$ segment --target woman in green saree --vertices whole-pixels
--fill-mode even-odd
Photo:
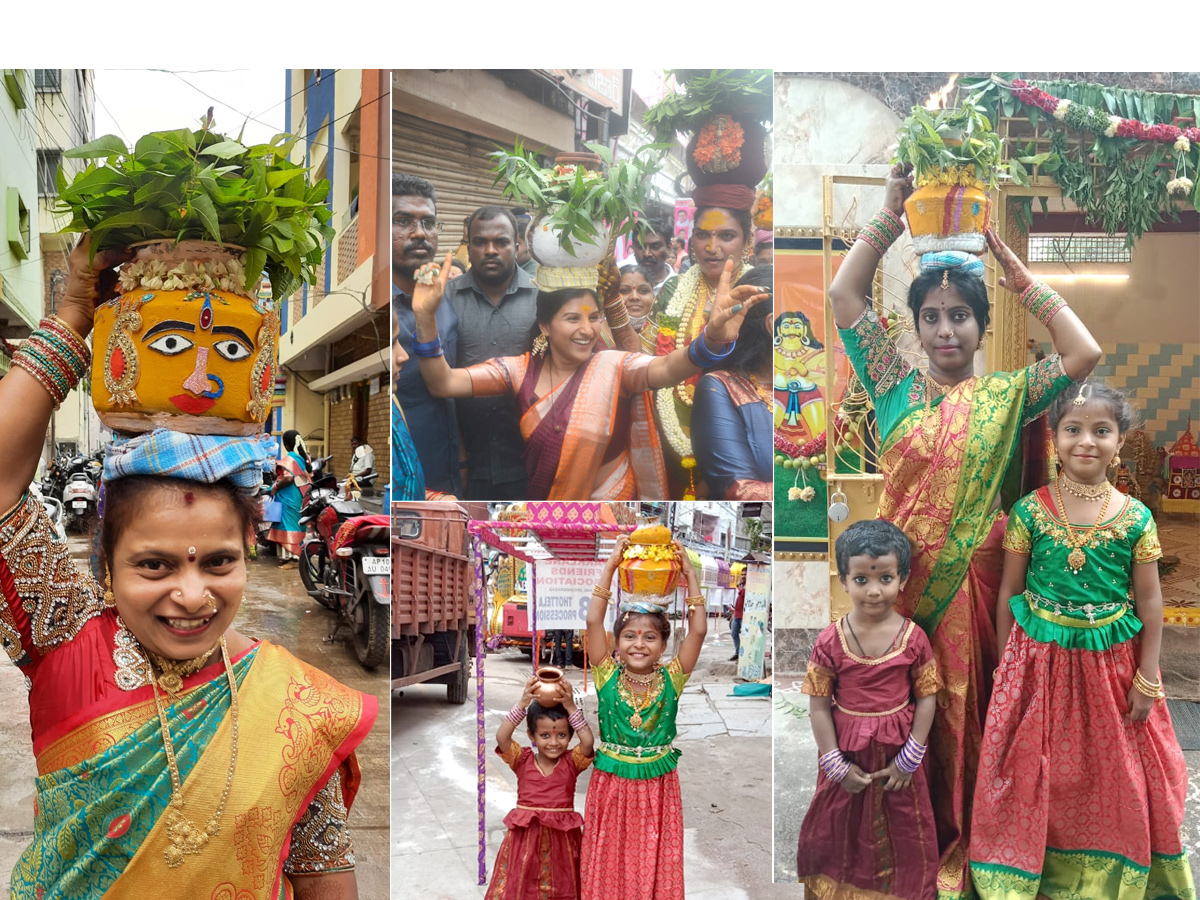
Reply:
[[[896,608],[927,632],[945,682],[930,740],[930,785],[939,840],[938,900],[973,896],[968,871],[970,807],[991,679],[997,659],[994,622],[1006,516],[1000,508],[1000,489],[1017,449],[1021,425],[1044,413],[1052,399],[1073,381],[1087,377],[1100,358],[1101,349],[1081,321],[1052,290],[1036,282],[1014,253],[989,231],[988,245],[1006,274],[1000,283],[1021,296],[1023,305],[1048,326],[1057,353],[1023,370],[975,376],[974,360],[988,322],[988,301],[982,278],[983,262],[970,254],[928,254],[907,298],[929,365],[925,372],[906,361],[868,304],[873,280],[885,250],[903,231],[904,202],[913,189],[911,176],[899,165],[887,177],[884,208],[860,233],[829,288],[830,304],[848,356],[874,403],[881,441],[880,464],[885,480],[878,514],[902,528],[913,543],[912,572]]]
[[[87,336],[96,303],[108,299],[121,253],[101,251],[90,266],[87,236],[71,254],[69,283],[57,315],[45,319],[14,355],[12,369],[0,382],[0,413],[7,426],[0,457],[0,644],[26,678],[37,779],[32,841],[11,873],[12,898],[180,897],[213,900],[352,900],[357,896],[353,853],[344,823],[360,779],[354,751],[374,722],[377,703],[265,641],[252,640],[232,628],[247,581],[246,544],[255,524],[263,463],[275,456],[273,438],[189,435],[160,429],[114,446],[105,464],[105,508],[99,537],[104,584],[71,560],[67,546],[56,540],[41,506],[29,491],[51,414],[88,367]]]

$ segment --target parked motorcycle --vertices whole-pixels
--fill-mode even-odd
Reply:
[[[42,484],[36,482],[30,485],[30,491],[42,506],[50,522],[53,533],[56,539],[61,542],[66,542],[66,536],[63,524],[63,509],[61,501],[57,498],[45,495]]]
[[[373,669],[388,658],[390,635],[390,559],[389,518],[383,515],[366,515],[358,501],[342,499],[336,479],[324,469],[328,459],[314,461],[313,482],[299,520],[309,530],[300,553],[299,572],[307,594],[339,615],[338,625],[327,640],[333,640],[344,625],[351,629],[356,657],[365,668]],[[369,484],[376,476],[372,475],[360,480],[360,484]]]

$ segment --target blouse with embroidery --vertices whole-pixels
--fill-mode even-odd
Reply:
[[[1025,592],[1008,600],[1016,620],[1033,639],[1070,648],[1101,650],[1128,639],[1141,630],[1132,595],[1132,565],[1156,562],[1162,555],[1155,524],[1148,507],[1131,497],[1117,513],[1089,531],[1090,525],[1067,527],[1055,501],[1054,492],[1048,485],[1021,499],[1013,506],[1003,544],[1006,551],[1029,557]],[[1072,567],[1070,539],[1081,543],[1084,565]],[[1115,493],[1114,502],[1125,498]]]
[[[863,750],[873,741],[897,748],[907,742],[914,715],[913,700],[936,694],[944,685],[925,632],[908,618],[899,629],[893,649],[877,657],[864,657],[852,651],[844,617],[822,630],[814,645],[801,691],[812,696],[833,697],[832,709],[839,749],[848,752]]]
[[[852,364],[875,406],[881,438],[885,439],[904,417],[924,404],[927,378],[923,371],[913,366],[900,351],[872,309],[868,308],[850,327],[837,329]],[[1046,411],[1054,397],[1072,383],[1057,352],[1028,367],[1028,379],[1023,417],[1025,423],[1035,419]],[[931,406],[937,406],[943,398],[939,395],[931,398]]]
[[[661,676],[661,688],[645,708],[635,708],[628,698],[637,702],[641,695],[630,693],[627,699],[621,684],[621,671],[611,655],[592,668],[598,699],[599,724],[601,741],[597,747],[595,766],[597,770],[632,779],[648,779],[661,776],[675,770],[681,751],[673,747],[675,736],[679,697],[689,677],[682,669],[677,657],[655,671]]]
[[[96,703],[114,699],[114,692],[135,690],[145,685],[142,676],[134,675],[126,659],[136,642],[113,610],[103,606],[103,589],[89,572],[72,562],[67,544],[58,540],[41,504],[29,493],[0,518],[0,642],[8,656],[26,674],[35,757],[49,744],[55,728],[69,716]],[[342,797],[340,776],[334,773],[293,828],[288,860],[297,875],[354,869],[353,850],[345,824],[348,814]],[[20,605],[7,602],[13,595],[21,597]]]

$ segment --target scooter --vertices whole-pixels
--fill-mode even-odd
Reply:
[[[65,524],[66,530],[74,530],[80,533],[88,533],[97,518],[97,492],[95,484],[85,471],[71,474],[62,489],[62,505],[66,514]]]
[[[30,487],[31,492],[42,506],[50,522],[55,540],[63,543],[67,540],[63,524],[63,507],[61,501],[54,497],[45,495],[43,484],[35,482]]]
[[[314,478],[299,521],[309,530],[300,552],[299,573],[307,593],[318,602],[339,614],[338,624],[326,640],[333,641],[343,626],[350,626],[356,655],[363,667],[371,670],[388,659],[390,643],[390,519],[383,515],[366,515],[358,501],[342,499],[334,475],[323,471],[325,460],[314,462]],[[360,480],[360,484],[369,484],[376,476],[372,475]]]

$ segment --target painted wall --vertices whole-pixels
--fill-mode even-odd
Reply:
[[[4,303],[19,320],[10,322],[10,329],[20,329],[22,321],[28,329],[34,328],[42,314],[42,267],[39,241],[38,202],[36,168],[36,107],[34,89],[34,73],[32,69],[10,70],[19,84],[24,98],[24,108],[19,108],[7,91],[0,88],[0,119],[5,120],[0,130],[0,229],[3,233],[0,243],[0,272]],[[22,236],[9,233],[6,211],[10,190],[15,188],[29,215],[29,239],[26,260],[14,253],[10,246],[10,239],[24,243]]]

